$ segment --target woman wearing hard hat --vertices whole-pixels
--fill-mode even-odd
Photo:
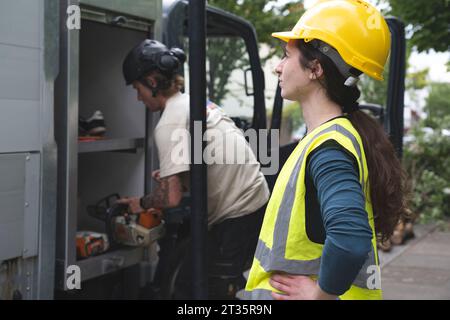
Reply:
[[[403,171],[388,137],[378,123],[360,110],[357,101],[361,93],[356,86],[359,76],[363,73],[377,80],[383,80],[382,73],[390,50],[390,32],[384,19],[374,7],[360,0],[333,0],[319,3],[305,12],[292,31],[272,34],[286,43],[284,57],[277,67],[283,98],[300,102],[307,129],[307,133],[290,156],[280,173],[267,208],[245,294],[250,299],[382,299],[379,263],[377,252],[377,234],[386,239],[391,235],[399,218],[407,214],[404,198],[405,188]]]

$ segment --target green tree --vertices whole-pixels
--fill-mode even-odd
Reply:
[[[303,5],[303,1],[291,1],[290,3],[280,6],[275,1],[261,0],[243,0],[239,1],[231,0],[226,1],[222,0],[209,0],[209,5],[215,6],[249,21],[255,26],[259,47],[263,44],[268,44],[269,48],[268,53],[261,58],[263,64],[276,53],[280,53],[280,46],[276,45],[277,41],[271,37],[271,33],[275,31],[291,29],[301,15],[304,10]],[[207,42],[208,74],[208,94],[210,99],[220,104],[222,99],[230,92],[229,79],[233,71],[237,69],[246,69],[249,65],[249,60],[246,51],[245,44],[237,34],[235,37],[228,37],[208,38]]]
[[[255,28],[258,39],[258,45],[268,44],[271,47],[267,55],[261,57],[264,62],[275,54],[280,53],[279,48],[279,41],[271,36],[273,32],[286,30],[291,30],[305,10],[303,4],[304,0],[292,0],[282,5],[277,4],[277,1],[265,0],[208,0],[209,5],[215,6],[238,16],[250,22]]]
[[[424,69],[408,73],[407,75],[406,82],[406,89],[417,90],[419,90],[425,88],[429,84],[427,79],[429,72],[429,68],[424,68]]]
[[[408,25],[410,25],[411,39],[411,45],[417,48],[418,52],[427,51],[431,49],[440,52],[445,52],[449,50],[450,38],[449,28],[450,16],[450,0],[416,0],[412,1],[402,0],[388,0],[391,7],[391,14],[398,17]]]
[[[432,221],[439,221],[444,219],[450,217],[450,156],[450,137],[443,134],[443,128],[448,130],[450,121],[450,115],[440,118],[434,118],[433,122],[436,127],[432,130],[425,130],[426,123],[429,119],[421,122],[412,129],[412,141],[405,146],[404,152],[403,163],[409,177],[412,191],[411,200],[411,208],[415,214],[419,216],[420,221],[426,223]]]
[[[378,81],[371,78],[365,75],[360,76],[360,81],[358,85],[361,92],[361,100],[368,103],[372,103],[380,105],[385,106],[387,98],[388,65],[383,73],[384,81]]]
[[[222,37],[218,38],[207,38],[207,61],[208,59],[207,70],[208,81],[207,83],[209,99],[219,104],[220,104],[223,98],[229,93],[230,89],[227,85],[232,72],[238,68],[242,68],[249,65],[248,58],[246,54],[245,43],[239,39],[227,37]]]
[[[450,87],[449,83],[430,83],[430,91],[429,95],[426,100],[425,111],[427,113],[427,117],[425,120],[425,125],[434,128],[438,128],[441,121],[443,119],[447,116],[450,116]],[[450,124],[448,124],[448,129],[450,129]]]
[[[450,15],[449,0],[418,0],[414,1],[400,0],[376,0],[377,5],[385,8],[382,13],[386,16],[391,15],[398,17],[406,24],[407,36],[411,38],[407,43],[406,61],[408,61],[413,50],[422,51],[433,49],[437,51],[446,51],[449,49],[450,39],[449,27]],[[360,83],[360,88],[362,92],[362,100],[382,105],[386,104],[388,75],[385,71],[385,81],[379,82],[363,76]],[[415,100],[415,91],[424,88],[428,85],[427,81],[428,69],[424,69],[407,73],[405,81],[406,89],[409,93],[412,99]],[[447,64],[447,68],[449,68],[450,60]]]
[[[383,73],[384,81],[377,81],[367,76],[361,76],[361,80],[359,83],[359,87],[361,91],[361,99],[366,102],[378,104],[382,106],[385,106],[387,98],[387,94],[389,74],[389,62],[388,60]],[[405,90],[409,92],[410,97],[414,102],[418,99],[415,94],[416,90],[421,90],[428,86],[428,81],[429,67],[415,71],[408,71],[405,78]],[[407,47],[406,56],[406,62],[407,72],[410,68],[409,58],[412,52],[412,47]]]
[[[450,137],[443,132],[450,130],[450,86],[446,83],[431,83],[429,96],[426,100],[425,110],[427,113],[427,117],[412,128],[411,142],[405,146],[404,160],[404,164],[411,182],[413,192],[411,199],[411,207],[419,216],[421,222],[438,221],[450,215]]]

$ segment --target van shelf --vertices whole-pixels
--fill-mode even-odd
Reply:
[[[119,249],[105,253],[104,254],[77,261],[76,264],[81,268],[81,281],[85,281],[91,279],[108,274],[112,272],[138,264],[143,260],[145,247],[128,247],[124,246]],[[165,233],[164,222],[151,230],[151,242],[158,241]]]
[[[83,153],[106,152],[123,152],[136,151],[136,149],[143,148],[145,143],[145,138],[137,138],[135,139],[109,139],[94,141],[88,141],[78,142],[78,153]]]

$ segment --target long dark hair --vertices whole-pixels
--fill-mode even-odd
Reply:
[[[360,96],[360,92],[356,85],[351,87],[345,86],[345,79],[331,59],[326,56],[312,45],[301,40],[296,40],[297,46],[301,52],[300,64],[304,69],[311,68],[313,60],[318,60],[322,67],[325,76],[319,80],[329,98],[341,107],[361,137],[365,151],[369,173],[369,181],[371,201],[374,213],[375,229],[382,241],[389,239],[399,221],[406,219],[410,215],[406,201],[409,191],[406,176],[392,144],[380,123],[370,116],[358,109],[358,100]]]

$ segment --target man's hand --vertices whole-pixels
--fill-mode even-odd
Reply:
[[[320,289],[318,283],[307,276],[294,275],[286,274],[273,274],[270,280],[272,287],[282,292],[283,294],[272,292],[272,297],[276,300],[336,300],[337,296],[328,294]]]
[[[134,197],[130,198],[127,197],[117,200],[117,203],[129,205],[130,214],[134,214],[141,213],[145,211],[140,205],[140,198],[138,197]]]

